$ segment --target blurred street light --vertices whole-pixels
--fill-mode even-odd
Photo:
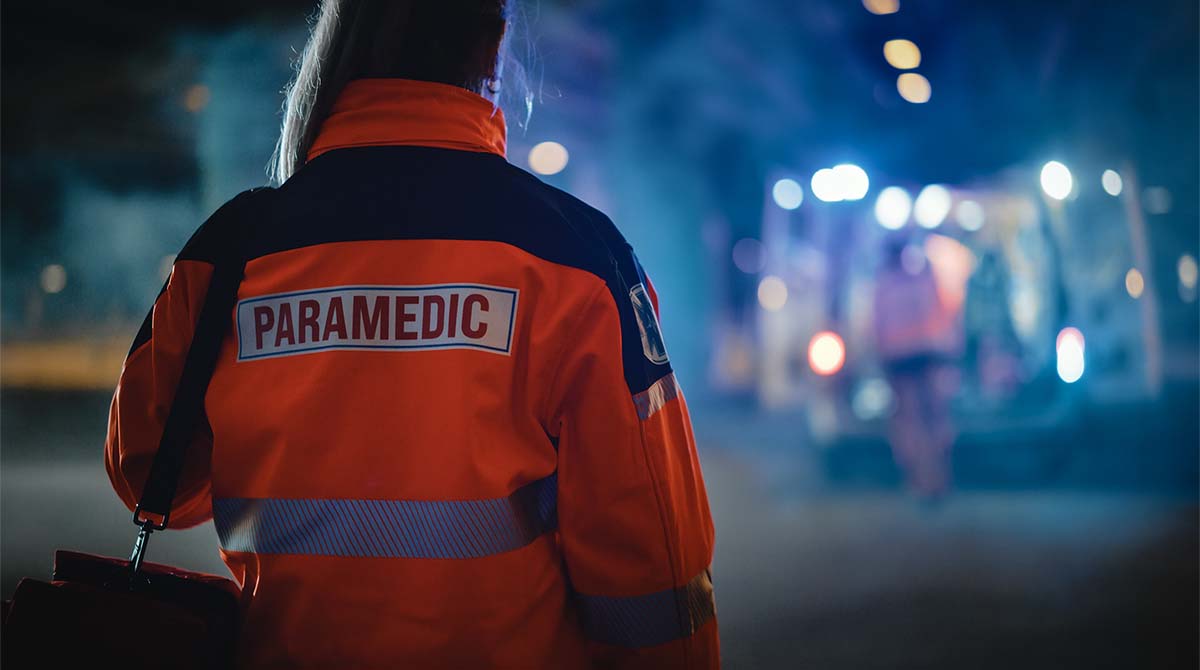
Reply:
[[[856,201],[863,199],[869,190],[869,175],[859,166],[854,164],[847,163],[837,165],[832,168],[823,168],[814,173],[811,182],[812,193],[820,200],[826,202]]]
[[[1103,172],[1101,180],[1104,191],[1114,197],[1119,196],[1123,188],[1123,181],[1119,173],[1110,169],[1108,169]]]
[[[796,210],[802,203],[804,194],[801,185],[793,179],[787,178],[776,181],[771,192],[775,203],[780,207],[786,210]]]
[[[1127,292],[1132,298],[1136,299],[1140,298],[1144,290],[1144,278],[1138,269],[1134,268],[1130,268],[1126,274],[1125,279],[1125,285]]]
[[[930,229],[938,227],[945,219],[951,208],[951,196],[948,190],[943,186],[934,184],[924,187],[917,197],[914,207],[914,216],[918,224],[925,228]]]
[[[758,299],[761,306],[768,311],[779,311],[786,304],[788,297],[788,292],[786,284],[778,277],[772,275],[763,278],[760,282],[758,288]]]
[[[832,168],[823,168],[815,172],[811,180],[811,188],[814,195],[820,200],[826,202],[835,202],[843,200],[842,189],[840,188],[839,181]]]
[[[40,285],[44,292],[51,294],[56,294],[60,292],[65,288],[67,281],[67,274],[64,267],[59,264],[51,264],[44,267],[40,276]]]
[[[863,0],[863,4],[866,9],[873,14],[880,15],[892,14],[898,12],[900,7],[899,0]]]
[[[908,102],[916,104],[922,104],[928,102],[931,97],[931,83],[922,75],[911,72],[906,72],[898,76],[897,81],[897,89],[901,97]]]
[[[204,109],[210,101],[211,94],[209,88],[202,84],[194,84],[186,90],[183,101],[185,108],[192,113],[196,113]]]
[[[982,206],[978,203],[972,200],[964,200],[959,203],[955,209],[955,217],[960,227],[964,230],[972,232],[980,230],[985,222],[986,215]]]
[[[765,256],[761,242],[753,238],[744,238],[737,241],[732,250],[733,262],[738,269],[747,274],[756,274],[762,271],[765,265]]]
[[[1049,161],[1043,167],[1040,174],[1040,183],[1043,190],[1048,196],[1056,200],[1064,200],[1070,195],[1073,188],[1073,178],[1070,171],[1063,163],[1056,161]]]
[[[916,69],[921,63],[921,52],[917,45],[908,39],[893,39],[885,42],[883,49],[885,59],[892,67],[902,70]]]
[[[538,174],[547,175],[553,175],[562,171],[566,166],[569,160],[569,155],[565,147],[561,143],[550,141],[544,141],[534,146],[529,153],[528,160],[531,169]]]
[[[808,349],[808,357],[811,369],[819,375],[828,376],[837,373],[843,366],[845,359],[845,349],[843,341],[840,336],[831,331],[823,331],[814,335],[810,342]]]
[[[908,220],[912,210],[912,198],[905,189],[895,186],[890,186],[880,192],[875,203],[874,214],[878,223],[886,229],[897,230],[903,227]]]
[[[873,377],[865,380],[859,385],[852,398],[852,409],[856,417],[862,420],[867,421],[885,417],[894,402],[894,395],[891,388],[885,380],[879,377]]]
[[[853,201],[862,200],[869,190],[869,178],[867,173],[858,165],[848,163],[836,165],[832,168],[835,180],[842,200]]]
[[[1189,254],[1185,254],[1178,259],[1177,268],[1180,282],[1187,288],[1195,288],[1197,284],[1198,274],[1198,267],[1196,259]]]
[[[1085,342],[1083,334],[1075,327],[1066,327],[1059,332],[1056,341],[1057,371],[1060,378],[1067,383],[1074,383],[1082,377],[1085,366]]]

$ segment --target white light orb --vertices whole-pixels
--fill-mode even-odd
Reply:
[[[813,194],[820,200],[826,202],[836,202],[844,199],[840,182],[834,170],[830,168],[824,168],[817,171],[813,176],[811,180],[811,189]]]
[[[918,224],[927,229],[933,229],[939,226],[945,219],[951,210],[952,200],[950,193],[944,186],[934,184],[923,187],[916,200],[914,206],[914,216]]]
[[[1069,169],[1063,163],[1056,161],[1049,161],[1043,167],[1040,174],[1040,184],[1047,196],[1056,200],[1064,200],[1069,197],[1073,188],[1073,178]]]
[[[897,230],[903,227],[908,220],[912,211],[912,198],[906,190],[897,186],[889,186],[880,192],[875,203],[874,214],[877,221],[884,228],[890,230]]]
[[[1123,181],[1119,173],[1112,169],[1108,169],[1103,172],[1101,179],[1102,186],[1106,193],[1114,197],[1119,196],[1123,189]]]
[[[1083,335],[1077,328],[1068,327],[1061,330],[1056,340],[1057,370],[1060,379],[1067,383],[1074,383],[1082,377],[1085,367],[1085,343]]]
[[[840,190],[842,200],[853,201],[862,200],[869,190],[869,177],[865,170],[858,165],[847,163],[837,165],[832,168],[834,176]]]
[[[795,210],[802,204],[804,194],[801,185],[795,180],[788,178],[777,180],[772,189],[772,195],[775,203],[780,207],[786,210]]]
[[[971,200],[962,200],[955,208],[955,217],[959,225],[964,230],[972,232],[980,230],[985,222],[986,215],[983,207],[975,201]]]

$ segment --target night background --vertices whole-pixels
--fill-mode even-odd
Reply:
[[[532,0],[518,4],[510,47],[525,76],[508,75],[502,102],[509,124],[508,159],[610,214],[637,251],[662,299],[665,340],[691,408],[718,533],[714,577],[725,668],[1195,668],[1200,660],[1200,327],[1196,260],[1200,250],[1200,11],[1195,1],[722,0],[649,2]],[[107,406],[125,354],[183,242],[214,209],[242,190],[265,184],[292,62],[303,47],[313,2],[44,2],[3,4],[0,47],[0,580],[7,599],[21,576],[48,577],[55,547],[127,555],[135,530],[103,472]],[[225,574],[210,525],[157,538],[149,559]],[[937,362],[917,373],[903,365],[912,349],[937,350]],[[885,307],[913,300],[931,305],[926,312]]]

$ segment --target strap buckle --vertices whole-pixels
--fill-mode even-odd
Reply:
[[[136,590],[139,585],[139,574],[144,560],[149,540],[152,533],[158,530],[165,530],[169,515],[160,515],[149,512],[143,512],[140,502],[134,510],[133,521],[140,529],[137,535],[130,557],[128,565],[129,586],[130,590]]]
[[[141,528],[149,527],[155,531],[166,529],[169,518],[169,514],[160,514],[143,510],[142,503],[143,502],[139,501],[133,513],[133,523]]]

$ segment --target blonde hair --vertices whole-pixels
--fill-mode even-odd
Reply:
[[[296,74],[284,90],[283,118],[279,140],[267,171],[273,182],[281,185],[304,164],[310,147],[343,87],[351,80],[364,77],[405,78],[441,82],[465,88],[490,98],[498,106],[501,89],[509,96],[519,95],[526,123],[531,112],[533,96],[522,65],[510,56],[508,46],[512,39],[510,0],[323,0],[312,21],[310,36],[296,65]],[[500,86],[506,74],[515,85]]]

